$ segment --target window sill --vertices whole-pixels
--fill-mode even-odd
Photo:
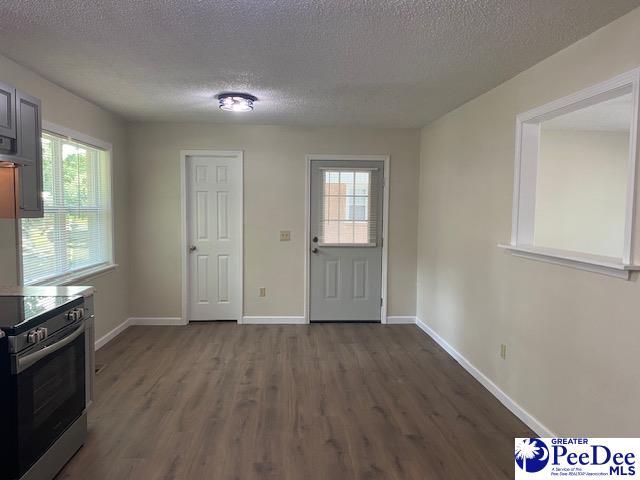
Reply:
[[[515,256],[564,266],[629,280],[630,274],[633,271],[640,270],[640,265],[627,265],[622,263],[616,258],[591,255],[537,247],[527,246],[516,246],[508,244],[499,244],[498,247],[506,250]]]
[[[99,276],[115,270],[118,266],[118,264],[109,264],[71,273],[72,274],[52,278],[33,284],[33,286],[49,285],[66,286],[91,278]]]

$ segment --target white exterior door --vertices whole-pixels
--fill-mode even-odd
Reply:
[[[310,321],[381,321],[382,299],[382,240],[384,161],[326,160],[311,160],[310,216],[310,270],[309,313]]]
[[[187,291],[189,304],[188,315],[190,321],[223,320],[241,320],[242,308],[243,201],[243,185],[242,152],[216,152],[211,154],[186,156],[187,215],[188,277]]]

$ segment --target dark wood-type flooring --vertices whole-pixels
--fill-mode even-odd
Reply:
[[[331,324],[268,326],[205,323],[179,327],[132,327],[97,353],[97,363],[104,366],[97,376],[96,400],[89,413],[89,440],[57,477],[61,480],[148,480],[161,479],[194,480],[308,479],[329,480],[369,479],[426,480],[513,479],[514,437],[534,434],[426,335],[413,325]]]

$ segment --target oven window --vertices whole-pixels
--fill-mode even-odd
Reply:
[[[76,374],[77,368],[77,361],[76,352],[72,349],[66,349],[61,354],[47,362],[36,371],[33,376],[33,427],[37,429],[58,410],[71,400],[78,389]]]

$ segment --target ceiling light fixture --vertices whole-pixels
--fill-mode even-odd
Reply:
[[[219,108],[226,111],[239,112],[253,111],[253,102],[258,99],[252,95],[239,93],[222,93],[217,96],[219,103]]]

